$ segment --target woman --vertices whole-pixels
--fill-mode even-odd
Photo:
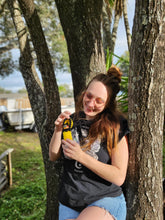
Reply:
[[[121,72],[117,67],[113,66],[108,70],[107,74],[99,74],[90,81],[85,90],[81,95],[76,107],[76,113],[72,115],[70,112],[66,111],[60,114],[55,122],[55,130],[50,143],[50,148],[49,152],[50,160],[55,161],[61,156],[61,151],[64,158],[64,170],[59,191],[59,220],[69,220],[73,219],[82,220],[113,220],[111,219],[124,220],[126,217],[126,206],[125,199],[122,192],[121,186],[125,180],[128,161],[128,152],[127,135],[129,132],[126,119],[117,111],[116,104],[116,96],[120,89],[119,85],[121,81]],[[73,119],[73,126],[71,129],[73,139],[61,139],[63,127],[63,123],[65,119]]]

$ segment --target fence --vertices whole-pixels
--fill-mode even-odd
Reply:
[[[10,148],[11,149],[8,149],[0,155],[0,191],[1,191],[7,186],[11,186],[12,184],[12,169],[11,154],[14,149]]]

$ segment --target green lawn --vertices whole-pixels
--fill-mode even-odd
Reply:
[[[44,219],[45,208],[46,198],[46,187],[43,162],[40,145],[37,133],[25,132],[20,132],[0,132],[0,154],[9,148],[14,148],[14,151],[12,153],[12,164],[13,182],[13,186],[9,189],[5,190],[1,193],[0,200],[0,220],[15,220],[19,219],[32,220],[40,220]]]

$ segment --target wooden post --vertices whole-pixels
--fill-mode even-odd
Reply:
[[[7,156],[7,163],[8,171],[9,185],[10,187],[12,184],[12,167],[11,156],[11,152],[9,152],[9,154]]]

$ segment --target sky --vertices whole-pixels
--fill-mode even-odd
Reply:
[[[25,88],[25,86],[21,73],[18,71],[14,71],[14,73],[3,79],[0,76],[0,87],[6,89],[4,90],[9,90],[13,92],[17,92],[19,90],[23,88]],[[126,35],[124,25],[124,21],[122,17],[119,22],[119,26],[118,28],[116,44],[114,53],[119,56],[121,56],[124,52],[128,50],[127,43]],[[57,83],[60,84],[65,84],[63,83],[69,84],[72,86],[71,74],[60,72],[56,72]],[[128,18],[131,31],[132,32],[133,19],[134,15],[135,5],[135,0],[128,0],[127,8],[128,14]],[[20,50],[16,49],[12,51],[13,59],[18,62],[19,60],[19,51]],[[40,73],[39,76],[40,78]]]

